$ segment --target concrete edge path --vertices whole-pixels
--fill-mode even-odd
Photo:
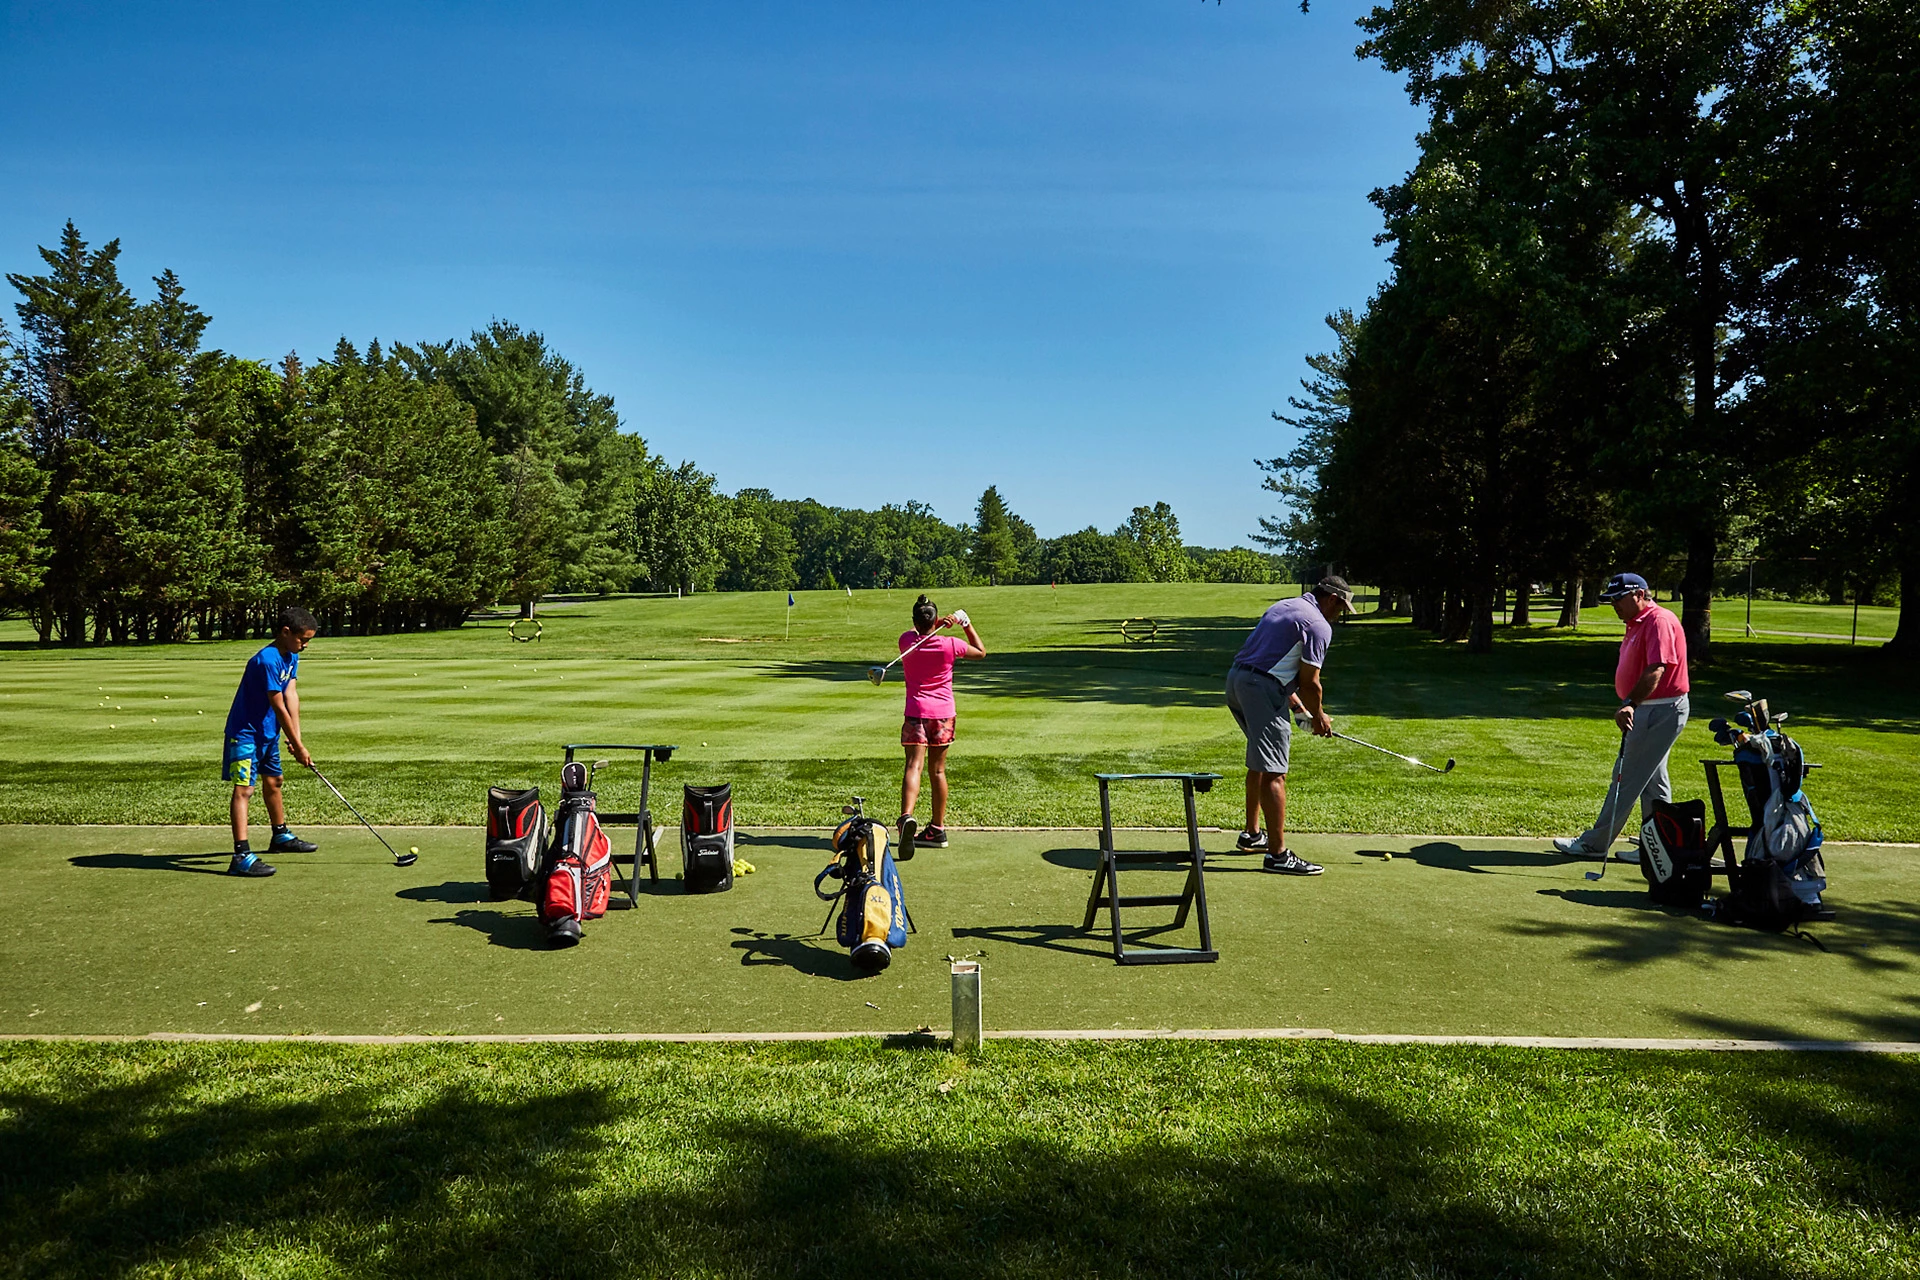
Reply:
[[[1366,1045],[1462,1045],[1552,1049],[1747,1052],[1761,1051],[1920,1054],[1920,1042],[1380,1034],[1341,1033],[1317,1028],[1201,1029],[1015,1030],[990,1033],[988,1039],[1063,1041],[1200,1040],[1205,1041],[1289,1040],[1330,1041]],[[141,1035],[56,1035],[0,1034],[0,1042],[328,1044],[351,1045],[488,1044],[745,1043],[751,1044],[845,1040],[900,1040],[939,1043],[951,1036],[931,1031],[904,1033],[861,1031],[781,1032],[483,1034],[471,1035],[377,1035],[196,1033],[159,1031]]]

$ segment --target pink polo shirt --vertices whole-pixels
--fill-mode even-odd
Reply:
[[[1666,668],[1649,696],[1651,700],[1671,698],[1689,692],[1686,643],[1681,621],[1670,611],[1650,602],[1646,608],[1627,624],[1620,650],[1615,682],[1617,696],[1626,699],[1649,665],[1662,664]]]
[[[952,678],[954,662],[966,652],[966,641],[950,636],[935,636],[901,660],[906,688],[904,715],[915,718],[944,719],[956,717]],[[916,631],[906,631],[899,637],[899,647],[904,653],[922,638]]]

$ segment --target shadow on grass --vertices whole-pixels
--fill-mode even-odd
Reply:
[[[446,881],[441,884],[414,886],[396,891],[395,897],[411,901],[457,904],[493,901],[486,882]]]
[[[72,866],[87,868],[185,872],[202,874],[225,875],[233,856],[230,849],[206,854],[111,853],[77,856],[67,859]]]
[[[846,950],[830,937],[817,935],[802,936],[783,933],[770,933],[735,927],[732,932],[740,936],[729,945],[741,953],[741,967],[784,967],[809,976],[845,982],[859,981],[876,975],[855,969]]]
[[[1559,854],[1549,851],[1466,849],[1452,842],[1434,841],[1417,845],[1407,850],[1358,849],[1355,856],[1399,860],[1405,859],[1433,868],[1481,874],[1495,874],[1499,868],[1568,866],[1570,860]],[[1637,869],[1625,868],[1637,877]]]
[[[405,1051],[392,1068],[347,1054],[149,1056],[65,1055],[68,1067],[112,1067],[114,1083],[85,1068],[43,1081],[16,1069],[0,1101],[0,1235],[20,1273],[56,1277],[273,1269],[310,1274],[609,1277],[641,1274],[1007,1276],[1381,1275],[1734,1276],[1897,1275],[1912,1260],[1910,1222],[1920,1202],[1920,1072],[1886,1058],[1558,1057],[1465,1052],[1392,1055],[1390,1086],[1369,1057],[1245,1047],[1172,1057],[1167,1051],[1078,1053],[1087,1080],[1125,1081],[1124,1104],[1097,1087],[1081,1109],[1046,1105],[1065,1073],[1050,1071],[1037,1099],[963,1079],[938,1090],[928,1056],[763,1053],[774,1073],[750,1090],[729,1086],[725,1072],[760,1072],[754,1057],[666,1054],[636,1073],[630,1051],[463,1054]],[[1622,1093],[1661,1084],[1662,1124],[1643,1126]],[[1701,1174],[1667,1182],[1652,1205],[1634,1178],[1656,1178],[1676,1162]],[[710,1082],[732,1105],[685,1106],[688,1080]],[[842,1099],[850,1081],[872,1081],[871,1097]],[[257,1063],[276,1078],[245,1081]]]
[[[1637,876],[1615,888],[1540,889],[1537,894],[1609,913],[1593,920],[1526,920],[1506,926],[1510,932],[1529,937],[1571,940],[1578,944],[1572,955],[1577,959],[1625,965],[1668,959],[1722,963],[1790,952],[1820,964],[1844,964],[1870,972],[1897,973],[1913,971],[1920,951],[1920,904],[1897,902],[1847,903],[1842,895],[1828,895],[1838,914],[1835,921],[1802,926],[1806,938],[1710,921],[1702,912],[1653,904]]]
[[[473,909],[458,911],[451,916],[431,919],[431,924],[449,924],[472,930],[486,936],[490,945],[522,950],[552,950],[546,929],[529,908],[522,912],[508,913],[501,910],[481,910]],[[585,927],[588,931],[593,927],[590,921]]]

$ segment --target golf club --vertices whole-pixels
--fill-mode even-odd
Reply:
[[[940,630],[936,628],[883,666],[870,666],[867,670],[867,678],[872,685],[879,686],[883,684],[887,670],[896,662],[901,661],[937,635]],[[964,611],[957,610],[953,618],[963,624],[967,621]]]
[[[374,835],[393,857],[395,867],[407,867],[417,862],[417,855],[413,853],[403,854],[397,853],[371,824],[359,812],[315,765],[309,764],[308,767],[354,816]]]
[[[1335,730],[1331,736],[1345,740],[1393,757],[1410,764],[1444,774],[1450,773],[1456,765],[1455,759],[1449,757],[1444,767],[1434,766],[1411,756],[1396,752],[1387,749]],[[1296,722],[1302,727],[1309,727],[1309,721],[1301,719]]]
[[[1607,828],[1611,829],[1615,824],[1621,781],[1624,765],[1624,755],[1626,731],[1622,730],[1620,744],[1609,794],[1609,806],[1607,812]],[[1603,879],[1611,856],[1610,850],[1602,850],[1601,867],[1598,871],[1585,872],[1585,878],[1590,881],[1597,881]]]

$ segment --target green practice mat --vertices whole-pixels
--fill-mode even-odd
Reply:
[[[529,904],[487,902],[477,828],[390,832],[396,846],[420,845],[419,864],[398,870],[363,830],[311,828],[323,852],[279,858],[280,874],[263,882],[225,877],[225,832],[211,828],[69,828],[0,827],[0,1033],[456,1033],[908,1031],[950,1022],[947,955],[981,954],[987,1029],[1313,1028],[1376,1033],[1920,1040],[1920,865],[1913,850],[1828,846],[1837,922],[1813,928],[1820,943],[1729,927],[1650,905],[1636,868],[1615,862],[1597,884],[1534,840],[1300,836],[1294,847],[1328,868],[1314,880],[1259,874],[1255,857],[1212,860],[1207,878],[1218,964],[1115,967],[1102,921],[1091,936],[1079,928],[1096,858],[1093,832],[958,833],[950,850],[926,850],[901,870],[918,930],[885,973],[859,978],[832,937],[814,938],[826,909],[810,888],[827,855],[824,832],[744,832],[738,851],[759,868],[724,895],[686,896],[674,880],[589,926],[579,948],[550,952]],[[1128,871],[1124,892],[1172,891],[1176,874]],[[1179,835],[1126,831],[1122,847],[1170,848]],[[1134,909],[1128,919],[1144,929],[1170,921],[1171,909]],[[1141,941],[1194,946],[1193,927]],[[610,828],[618,849],[632,829]]]

